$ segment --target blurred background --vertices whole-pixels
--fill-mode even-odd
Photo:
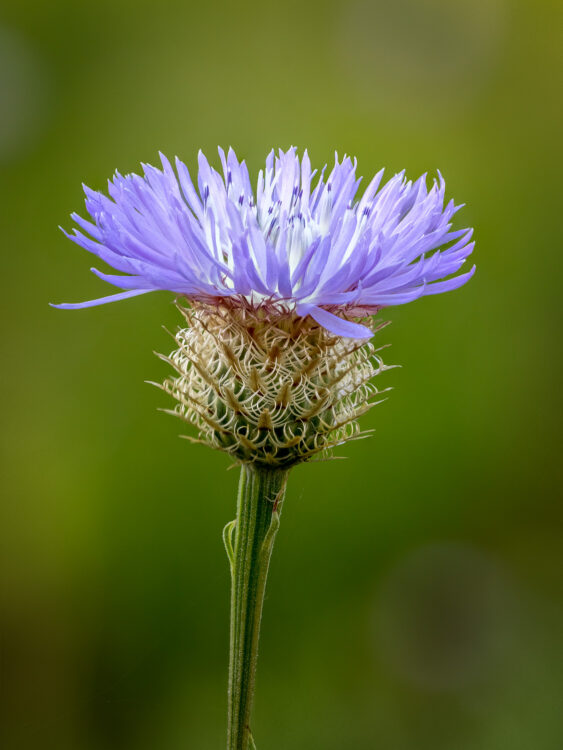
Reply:
[[[2,632],[3,746],[8,750],[205,750],[224,747],[229,579],[220,530],[233,516],[237,475],[225,457],[176,438],[183,425],[155,410],[170,405],[163,394],[143,383],[168,374],[152,352],[172,348],[161,324],[173,328],[181,321],[165,292],[76,313],[49,309],[48,301],[81,301],[114,291],[87,271],[92,259],[58,232],[83,205],[81,182],[102,190],[114,170],[136,171],[141,161],[156,163],[159,149],[194,166],[200,146],[214,159],[217,145],[234,146],[255,175],[271,146],[308,148],[316,165],[331,161],[335,150],[358,156],[360,174],[444,172],[450,197],[465,203],[458,225],[476,228],[478,273],[465,289],[387,311],[392,324],[379,335],[389,361],[403,366],[381,376],[380,386],[395,386],[390,398],[363,420],[377,435],[339,451],[349,459],[300,467],[293,472],[273,562],[265,612],[254,726],[258,747],[273,750],[373,750],[557,750],[563,746],[563,722],[560,710],[563,607],[561,584],[561,385],[560,370],[562,5],[554,0],[337,0],[258,2],[4,0],[0,18],[2,289]]]

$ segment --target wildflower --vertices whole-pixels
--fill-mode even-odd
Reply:
[[[197,428],[200,441],[227,453],[242,465],[236,519],[225,527],[224,538],[232,575],[228,731],[227,750],[247,750],[255,746],[249,726],[254,688],[259,632],[268,568],[290,468],[348,440],[363,437],[357,419],[375,403],[380,392],[371,380],[386,368],[370,339],[379,327],[371,317],[382,308],[460,287],[475,270],[456,275],[473,249],[470,229],[452,230],[452,219],[459,207],[445,200],[445,184],[441,174],[429,190],[424,175],[412,183],[401,172],[380,188],[382,172],[377,173],[357,200],[356,162],[346,157],[330,171],[313,172],[306,150],[300,161],[295,150],[269,154],[254,193],[245,163],[219,149],[223,175],[212,169],[202,152],[199,156],[198,191],[182,161],[176,160],[176,172],[162,155],[162,170],[144,165],[144,176],[116,174],[108,186],[109,197],[85,187],[87,209],[92,221],[72,215],[79,228],[68,237],[119,271],[120,276],[92,269],[99,277],[124,291],[89,302],[57,305],[67,309],[93,306],[158,290],[174,292],[187,325],[175,333],[176,350],[165,359],[176,371],[160,387],[177,400],[173,413]]]
[[[161,386],[178,401],[173,413],[197,427],[199,439],[241,461],[283,466],[300,462],[347,440],[362,437],[357,420],[374,402],[369,400],[380,392],[369,381],[385,368],[373,345],[366,341],[374,332],[370,317],[382,307],[409,302],[421,296],[451,290],[465,283],[475,270],[455,276],[472,250],[471,229],[452,230],[451,219],[459,208],[444,199],[445,183],[441,175],[428,190],[425,174],[413,183],[398,173],[381,188],[382,170],[372,179],[359,200],[355,161],[346,156],[326,177],[326,166],[317,177],[306,151],[300,161],[295,149],[270,153],[253,192],[245,161],[239,162],[233,150],[219,152],[224,175],[213,169],[200,151],[197,192],[186,166],[177,158],[175,171],[163,155],[161,170],[145,164],[144,176],[116,174],[108,187],[109,197],[85,187],[86,207],[93,221],[71,215],[80,228],[68,237],[124,274],[116,275],[92,269],[99,277],[126,291],[83,303],[59,305],[64,308],[88,307],[157,290],[170,290],[178,295],[188,326],[176,333],[177,351],[166,359],[178,373]]]

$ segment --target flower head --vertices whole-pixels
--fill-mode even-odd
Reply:
[[[144,165],[144,176],[116,174],[108,186],[109,197],[85,187],[86,208],[93,221],[71,215],[81,229],[68,237],[125,275],[108,274],[93,268],[95,275],[126,291],[84,303],[57,305],[62,308],[88,307],[157,290],[168,290],[198,302],[263,311],[272,318],[289,314],[311,318],[328,331],[347,338],[364,338],[372,335],[371,329],[350,319],[368,316],[387,306],[407,303],[422,296],[455,289],[465,283],[475,270],[453,277],[473,250],[472,229],[452,230],[451,219],[460,206],[445,202],[445,184],[441,175],[428,190],[425,174],[413,183],[400,172],[380,188],[383,170],[372,179],[359,200],[355,198],[361,180],[356,177],[356,162],[347,157],[336,161],[330,173],[312,171],[307,150],[300,160],[295,148],[267,156],[265,171],[260,171],[255,192],[252,187],[245,161],[239,162],[233,150],[219,150],[223,175],[211,167],[203,153],[199,154],[198,191],[185,165],[176,158],[176,173],[167,159],[161,155],[162,169]]]
[[[125,275],[114,275],[92,269],[99,277],[126,291],[89,302],[58,306],[66,308],[86,307],[157,290],[170,290],[191,303],[187,309],[180,299],[179,307],[188,325],[175,333],[176,350],[166,359],[176,372],[160,386],[177,400],[173,413],[197,428],[199,440],[226,452],[239,461],[287,467],[362,435],[357,421],[381,392],[369,381],[387,368],[368,339],[376,329],[370,317],[382,307],[409,302],[423,295],[455,289],[468,280],[474,270],[455,276],[472,250],[471,229],[452,230],[451,219],[459,207],[444,200],[445,185],[441,175],[428,190],[425,175],[413,183],[398,173],[380,188],[382,171],[373,178],[359,200],[355,161],[336,158],[331,174],[313,172],[306,150],[300,160],[295,149],[269,154],[254,193],[245,163],[219,149],[223,174],[214,170],[200,152],[197,191],[185,165],[176,159],[176,172],[162,155],[162,169],[144,165],[144,176],[116,174],[108,186],[109,197],[85,187],[87,210],[93,221],[71,215],[80,228],[68,237]]]

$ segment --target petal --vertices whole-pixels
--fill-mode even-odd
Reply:
[[[308,314],[318,323],[323,327],[335,334],[347,338],[369,338],[373,336],[373,332],[368,328],[360,324],[345,320],[322,308],[315,306],[304,305],[297,307],[297,313],[303,315]],[[301,311],[306,309],[306,313]]]
[[[473,266],[469,272],[447,280],[439,282],[435,282],[427,285],[424,294],[427,295],[435,294],[453,290],[458,288],[465,284],[474,274],[476,270],[476,266]]]
[[[152,289],[142,289],[140,290],[132,290],[100,298],[93,300],[80,303],[64,303],[56,304],[50,303],[50,306],[59,309],[78,309],[91,307],[125,299],[147,293],[156,290]]]

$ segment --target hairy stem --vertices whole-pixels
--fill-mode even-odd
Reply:
[[[250,720],[254,691],[260,627],[268,569],[274,541],[279,525],[281,505],[284,497],[288,471],[277,468],[268,468],[247,464],[241,467],[236,520],[225,526],[224,540],[231,567],[232,585],[231,600],[230,648],[228,699],[228,729],[227,750],[252,750],[254,743],[250,729]]]

